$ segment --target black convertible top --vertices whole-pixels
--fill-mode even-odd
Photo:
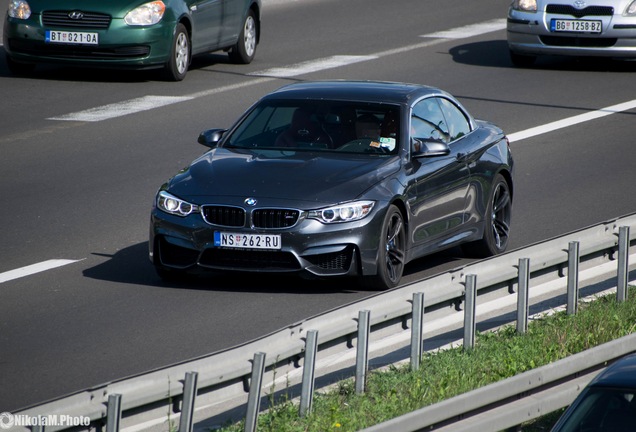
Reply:
[[[318,99],[376,102],[402,104],[407,103],[411,100],[427,96],[440,95],[452,97],[442,90],[429,86],[414,84],[392,82],[331,80],[333,81],[318,81],[294,83],[283,87],[264,97],[264,99]]]

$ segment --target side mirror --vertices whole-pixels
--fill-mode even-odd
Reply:
[[[450,150],[449,146],[445,143],[438,141],[434,140],[430,140],[419,138],[412,138],[412,156],[417,158],[428,157],[446,156],[446,155],[450,154]]]
[[[222,139],[223,135],[227,130],[225,129],[210,129],[205,131],[201,132],[198,138],[198,143],[211,148],[215,148],[221,139]]]

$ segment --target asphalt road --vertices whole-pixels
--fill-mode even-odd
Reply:
[[[532,69],[514,69],[508,58],[503,26],[508,0],[416,0],[317,0],[297,1],[265,0],[262,41],[252,65],[231,66],[223,52],[198,58],[183,83],[162,82],[152,72],[120,72],[45,66],[27,78],[12,77],[0,55],[0,371],[0,412],[11,411],[78,390],[231,347],[311,316],[372,295],[345,281],[325,283],[275,277],[217,277],[171,286],[160,282],[147,258],[148,217],[152,200],[160,184],[205,150],[195,142],[201,129],[229,126],[256,98],[291,81],[329,78],[374,79],[423,83],[443,88],[457,96],[475,116],[493,121],[510,134],[635,100],[634,63],[584,59],[544,58]],[[511,248],[517,248],[636,211],[634,196],[636,112],[631,103],[627,110],[511,142],[517,166]],[[404,282],[413,281],[454,267],[466,261],[453,249],[408,265]],[[29,266],[55,259],[73,260],[65,265],[26,275]],[[122,107],[138,107],[152,95],[150,109],[126,113]],[[332,56],[345,60],[350,63],[325,69]],[[272,68],[293,67],[283,77],[272,77]],[[100,120],[98,114],[112,113],[110,106],[121,115]],[[436,32],[463,29],[441,35]]]

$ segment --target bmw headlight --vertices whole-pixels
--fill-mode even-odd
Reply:
[[[309,211],[307,218],[316,219],[323,223],[337,223],[354,221],[362,219],[370,213],[375,203],[374,201],[357,201],[350,203]]]
[[[624,13],[625,16],[636,16],[636,0],[634,1],[633,1],[629,4]]]
[[[167,213],[184,217],[194,213],[198,213],[200,210],[198,206],[178,198],[164,191],[160,191],[157,196],[156,204],[159,209]]]
[[[537,10],[537,4],[536,0],[513,0],[512,5],[512,9],[528,12],[536,12]]]
[[[22,0],[10,0],[8,8],[8,17],[15,18],[24,20],[28,19],[31,15],[31,10],[29,5],[26,1]]]
[[[127,13],[124,20],[127,25],[134,26],[147,26],[157,24],[162,18],[166,8],[163,1],[154,1],[147,3],[140,6]]]

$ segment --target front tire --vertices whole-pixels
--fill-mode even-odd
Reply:
[[[187,73],[190,63],[191,48],[189,35],[184,25],[182,24],[177,24],[175,31],[175,36],[171,48],[171,53],[169,61],[166,64],[164,68],[164,75],[167,80],[174,81],[180,81],[184,79]]]
[[[258,25],[253,11],[249,10],[237,42],[229,52],[229,57],[232,62],[236,64],[250,64],[255,55],[258,36]]]
[[[406,231],[402,213],[395,205],[391,205],[388,210],[384,220],[380,234],[379,246],[377,262],[377,274],[373,276],[369,277],[369,283],[372,287],[380,289],[387,289],[396,287],[399,283],[402,277],[405,264]]]

